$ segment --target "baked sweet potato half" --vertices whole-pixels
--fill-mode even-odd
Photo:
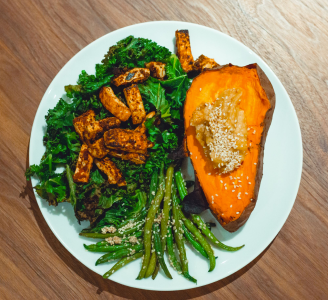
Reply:
[[[275,95],[272,85],[264,73],[256,63],[243,67],[233,66],[232,64],[205,71],[195,78],[187,94],[184,109],[185,129],[187,146],[196,175],[204,192],[210,208],[213,214],[224,228],[232,233],[242,226],[248,219],[256,204],[262,176],[264,148],[266,138],[272,119],[275,103]],[[219,93],[224,100],[224,92],[229,89],[240,92],[238,109],[242,111],[247,128],[244,135],[244,145],[245,153],[243,161],[233,170],[225,173],[219,168],[213,164],[213,160],[205,154],[204,147],[196,137],[196,127],[190,124],[193,114],[202,103],[214,103],[217,99]]]

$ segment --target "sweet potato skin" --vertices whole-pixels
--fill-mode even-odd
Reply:
[[[264,115],[258,114],[258,112],[252,108],[244,107],[243,110],[249,110],[249,113],[253,115],[254,122],[254,127],[258,132],[254,136],[249,132],[249,140],[251,145],[253,142],[250,152],[251,158],[249,158],[248,165],[246,171],[251,169],[255,172],[255,177],[250,186],[241,188],[242,191],[252,188],[253,192],[251,201],[244,207],[239,216],[235,214],[233,217],[231,213],[230,203],[225,206],[221,206],[228,212],[222,218],[218,211],[214,212],[214,205],[211,209],[213,214],[227,231],[233,232],[239,229],[248,219],[256,204],[263,171],[263,162],[264,146],[268,130],[270,126],[275,105],[275,96],[274,91],[270,82],[264,73],[255,63],[242,68],[251,69],[255,69],[256,75],[254,71],[250,72],[255,76],[258,76],[259,81],[264,91],[262,96],[266,96],[267,100],[270,104],[268,107],[269,108]],[[195,147],[192,143],[188,143],[188,137],[191,133],[189,124],[190,114],[190,107],[186,113],[186,107],[188,104],[188,97],[191,102],[196,95],[191,95],[192,86],[187,93],[187,98],[185,104],[185,122],[187,141],[187,147],[190,152],[196,152]],[[234,67],[237,71],[239,67],[235,67],[232,65],[226,65],[210,70],[205,70],[202,74],[209,72],[214,72],[224,68]],[[207,194],[207,199],[211,207],[212,199],[209,199],[211,192]],[[196,171],[197,169],[197,162],[192,157],[192,161]],[[252,155],[257,158],[256,165],[253,164]],[[223,183],[220,191],[224,194]],[[226,176],[223,180],[229,184]],[[203,186],[205,193],[209,191]],[[197,174],[195,175],[204,176],[204,174]],[[197,81],[197,76],[193,81]],[[220,193],[219,186],[218,187],[218,193]],[[227,219],[231,215],[231,219]],[[219,198],[225,196],[219,196]]]

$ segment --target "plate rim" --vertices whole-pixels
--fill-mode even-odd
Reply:
[[[256,252],[254,251],[245,264],[240,267],[233,268],[223,277],[219,279],[215,279],[200,285],[198,285],[176,289],[152,289],[151,285],[147,288],[139,287],[134,284],[118,282],[112,278],[108,278],[117,283],[131,288],[135,288],[144,290],[161,291],[175,291],[186,290],[208,285],[226,278],[242,269],[248,265],[265,250],[276,237],[286,222],[290,214],[296,200],[301,181],[303,165],[303,145],[301,131],[296,111],[294,106],[284,86],[278,77],[265,61],[260,56],[247,46],[238,40],[225,33],[213,28],[198,24],[189,22],[169,20],[165,20],[159,21],[142,22],[119,28],[108,33],[96,39],[84,47],[68,60],[61,68],[51,82],[45,92],[39,104],[34,118],[30,135],[29,148],[29,167],[33,151],[32,137],[36,127],[36,121],[41,113],[40,105],[47,97],[47,96],[51,91],[56,80],[61,74],[65,66],[82,54],[88,48],[97,41],[104,39],[115,32],[126,30],[132,27],[144,26],[148,24],[157,23],[166,24],[171,23],[175,23],[179,26],[194,26],[220,34],[232,40],[249,51],[259,59],[263,65],[271,71],[270,76],[273,76],[277,82],[281,85],[282,91],[288,99],[288,102],[292,109],[293,118],[297,125],[297,138],[300,143],[299,153],[300,161],[298,164],[297,177],[299,177],[294,179],[297,184],[295,190],[293,191],[294,199],[284,211],[286,215],[282,218],[281,225],[274,227],[276,228],[274,236],[268,239],[269,241],[264,248]],[[91,271],[98,275],[100,274],[91,269],[70,251],[70,249],[58,234],[51,224],[44,215],[41,207],[37,199],[37,195],[34,189],[33,190],[34,196],[44,219],[54,235],[71,255]]]

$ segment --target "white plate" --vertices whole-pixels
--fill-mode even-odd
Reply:
[[[213,29],[191,23],[162,21],[139,24],[123,28],[105,35],[84,48],[69,61],[56,76],[45,93],[36,114],[32,129],[30,143],[30,164],[38,164],[44,152],[42,140],[46,124],[44,118],[49,108],[53,108],[64,93],[64,85],[75,83],[82,69],[94,75],[95,64],[100,62],[110,46],[129,35],[151,39],[164,46],[174,52],[175,29],[188,29],[191,37],[191,48],[195,58],[202,54],[215,59],[220,64],[231,63],[242,66],[253,63],[258,63],[270,80],[276,93],[276,107],[266,143],[264,159],[264,174],[256,207],[246,224],[236,232],[231,234],[226,231],[217,223],[214,233],[221,241],[233,246],[246,245],[243,249],[235,253],[231,253],[216,249],[217,266],[213,272],[208,273],[208,262],[188,247],[187,254],[189,262],[190,274],[198,279],[197,285],[188,281],[171,269],[174,279],[169,281],[162,273],[155,279],[135,280],[140,268],[140,260],[134,262],[111,276],[111,280],[132,287],[151,290],[167,291],[188,289],[206,285],[224,278],[241,269],[253,260],[266,248],[279,232],[286,220],[294,203],[300,183],[302,167],[302,146],[301,135],[298,120],[290,99],[285,89],[277,77],[265,62],[251,50],[233,38]],[[105,273],[113,264],[105,264],[95,267],[95,261],[101,255],[85,251],[82,244],[95,242],[77,235],[81,230],[89,225],[87,221],[79,225],[75,219],[72,207],[67,203],[54,207],[48,206],[47,202],[35,194],[37,202],[44,217],[53,232],[66,249],[88,268],[101,275]],[[202,215],[208,220],[215,220],[208,211]],[[37,179],[32,179],[33,186],[37,185]]]

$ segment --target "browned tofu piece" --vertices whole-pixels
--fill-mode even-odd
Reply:
[[[123,121],[127,121],[131,115],[131,113],[128,107],[121,101],[116,96],[113,91],[110,87],[103,87],[100,92],[99,96],[101,101],[105,108],[109,111],[116,117],[120,120]]]
[[[91,123],[85,128],[84,135],[85,142],[89,144],[98,139],[103,135],[103,133],[111,128],[115,128],[120,126],[121,122],[118,118],[114,117],[110,117],[97,121],[95,121]]]
[[[132,153],[121,151],[109,150],[108,155],[113,157],[120,158],[123,160],[129,160],[135,163],[136,164],[143,164],[145,163],[147,158],[146,155],[139,153]]]
[[[103,129],[105,131],[106,131],[112,128],[117,128],[121,125],[121,121],[118,118],[114,117],[109,117],[98,121],[100,125]]]
[[[146,116],[146,111],[145,111],[141,95],[137,84],[135,84],[128,87],[123,90],[125,95],[126,101],[131,111],[133,124],[138,124],[142,123]]]
[[[148,62],[150,63],[145,63],[145,67],[149,69],[150,71],[151,76],[160,79],[164,79],[166,72],[165,68],[166,64],[161,62]]]
[[[93,161],[93,157],[90,154],[88,150],[88,146],[85,144],[83,144],[80,151],[77,163],[75,172],[73,176],[73,178],[74,182],[81,183],[87,183],[89,180],[90,172],[92,165]]]
[[[104,137],[106,147],[112,149],[116,150],[120,150],[128,152],[143,153],[147,153],[147,148],[148,146],[146,134],[144,133],[137,132],[133,130],[116,128],[117,129],[111,129],[105,132]]]
[[[120,170],[116,167],[115,163],[111,161],[108,157],[106,157],[102,159],[95,159],[95,162],[97,166],[102,172],[106,174],[108,178],[108,182],[111,184],[116,184],[119,186],[123,186],[127,185]]]
[[[102,158],[106,156],[108,154],[109,150],[105,145],[104,140],[104,138],[102,137],[92,144],[89,145],[88,149],[90,154],[95,158]]]
[[[133,83],[140,83],[146,81],[150,75],[150,70],[146,68],[134,68],[120,75],[112,80],[113,84],[115,84],[117,86],[125,85]]]
[[[216,63],[214,59],[209,58],[203,55],[202,55],[198,57],[198,58],[194,63],[194,69],[197,70],[201,72],[205,69],[212,69],[216,67],[220,66],[220,65]]]
[[[101,136],[104,131],[102,127],[100,125],[98,121],[94,121],[96,122],[92,122],[87,126],[86,127],[84,133],[84,141],[88,144],[92,143],[95,140],[101,137]]]
[[[179,59],[179,60],[184,71],[188,73],[189,72],[193,70],[193,66],[194,62],[193,56],[191,50],[189,33],[188,30],[178,30],[175,32],[176,40],[177,55]]]
[[[95,121],[95,112],[92,110],[90,110],[73,119],[73,124],[76,131],[80,137],[81,141],[84,141],[84,132],[87,126],[93,122]]]

